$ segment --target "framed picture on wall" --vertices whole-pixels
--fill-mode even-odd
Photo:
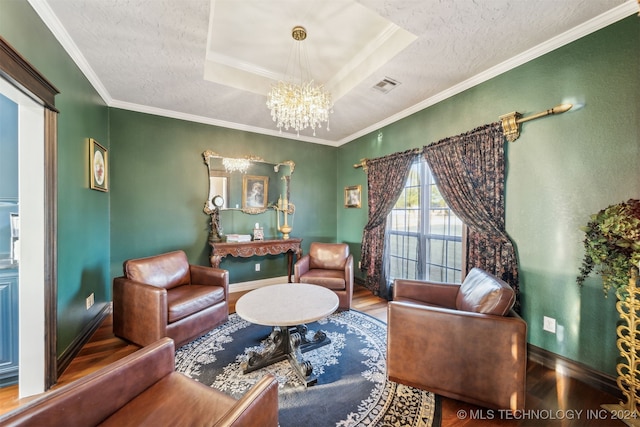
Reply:
[[[345,208],[361,208],[361,185],[354,186],[349,186],[345,187],[344,194],[344,204]]]
[[[267,209],[268,197],[268,191],[269,177],[265,176],[260,176],[244,175],[243,178],[242,205],[243,209],[260,208]]]
[[[90,174],[90,188],[99,191],[108,192],[108,155],[107,150],[91,137],[89,140],[90,150],[89,149],[90,156],[89,160]]]

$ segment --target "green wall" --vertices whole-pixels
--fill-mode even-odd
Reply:
[[[61,92],[56,97],[56,106],[59,110],[58,123],[58,324],[57,348],[59,357],[79,337],[90,322],[110,299],[109,252],[109,194],[90,190],[88,161],[89,155],[88,138],[93,137],[108,149],[108,109],[100,97],[28,3],[21,0],[0,0],[0,35],[17,50]],[[86,311],[85,300],[91,292],[95,293],[95,306]]]
[[[425,145],[497,120],[500,115],[516,110],[526,116],[565,102],[574,103],[574,109],[564,114],[523,124],[520,138],[507,146],[506,227],[517,248],[520,266],[523,316],[528,323],[530,343],[613,375],[616,363],[615,330],[617,315],[614,305],[615,297],[604,298],[599,277],[592,278],[580,292],[575,283],[583,251],[580,227],[588,221],[589,215],[611,204],[640,196],[640,141],[639,137],[640,97],[640,18],[632,16],[393,124],[340,147],[338,174],[338,187],[360,184],[366,189],[366,174],[352,165],[364,157],[370,158]],[[346,209],[338,207],[338,238],[359,245],[362,228],[366,222],[366,209]],[[561,332],[555,335],[542,331],[543,315],[556,318]]]
[[[337,149],[333,147],[273,137],[118,109],[111,109],[111,240],[112,244],[111,276],[122,275],[122,261],[130,258],[146,256],[177,249],[185,250],[190,262],[208,266],[210,249],[207,242],[210,217],[202,211],[208,195],[208,170],[201,154],[207,149],[228,157],[242,157],[251,154],[275,163],[291,159],[296,165],[291,179],[291,201],[296,205],[292,236],[303,238],[303,249],[307,251],[310,241],[335,241],[336,229],[335,167]],[[287,264],[285,255],[257,258],[241,258],[225,257],[220,266],[230,271],[230,282],[235,283],[286,275]],[[251,234],[255,223],[259,222],[265,228],[265,237],[277,238],[282,235],[276,231],[276,215],[274,209],[262,214],[252,215],[233,210],[221,212],[221,225],[225,234]],[[254,264],[260,262],[262,267],[260,273],[254,272]],[[274,190],[278,184],[270,183]]]

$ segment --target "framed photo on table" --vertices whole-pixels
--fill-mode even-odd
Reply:
[[[345,187],[344,194],[344,208],[361,208],[361,185],[357,185],[355,186],[349,186]]]
[[[255,241],[259,241],[264,240],[264,232],[263,228],[254,228],[254,233],[253,240]]]
[[[243,209],[260,208],[266,209],[268,202],[268,192],[269,176],[260,176],[244,175],[243,178],[242,205]]]
[[[92,138],[90,138],[90,148],[89,152],[90,156],[89,160],[90,172],[90,188],[99,191],[108,192],[108,156],[107,149],[105,148]]]

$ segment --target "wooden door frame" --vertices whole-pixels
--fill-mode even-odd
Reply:
[[[49,389],[57,382],[57,119],[58,111],[55,107],[55,97],[59,92],[52,84],[9,44],[4,38],[0,37],[0,75],[25,94],[44,107],[44,197],[43,206],[45,218],[44,231],[44,242],[45,252],[44,256],[45,338],[45,377],[44,382],[45,390]]]

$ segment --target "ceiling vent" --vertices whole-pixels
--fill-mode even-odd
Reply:
[[[401,83],[397,81],[388,77],[386,77],[380,81],[373,86],[372,88],[385,94],[389,92]]]

